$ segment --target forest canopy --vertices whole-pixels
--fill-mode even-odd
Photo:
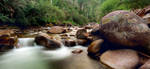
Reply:
[[[75,25],[83,25],[88,23],[89,22],[96,22],[100,20],[101,18],[102,17],[108,13],[115,10],[130,10],[138,8],[142,8],[146,6],[150,5],[150,1],[148,0],[0,0],[0,25],[12,25],[21,27],[34,26],[42,26],[51,23],[60,24],[67,23]]]

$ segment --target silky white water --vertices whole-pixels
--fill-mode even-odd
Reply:
[[[71,51],[77,48],[85,49],[85,47],[78,46],[69,48],[64,46],[63,46],[60,48],[56,50],[44,50],[44,48],[40,46],[35,46],[34,42],[34,38],[20,38],[18,44],[23,47],[16,49],[14,49],[0,56],[0,69],[54,69],[56,68],[52,66],[53,64],[53,62],[58,62],[56,61],[62,60],[72,55]]]
[[[19,38],[18,41],[18,45],[19,47],[28,46],[34,46],[34,38]]]

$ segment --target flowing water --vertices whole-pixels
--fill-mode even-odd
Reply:
[[[86,47],[79,46],[71,47],[67,47],[63,46],[60,48],[56,50],[43,50],[45,49],[41,46],[37,46],[34,42],[34,38],[19,38],[18,45],[22,48],[14,49],[0,56],[0,69],[102,69],[101,66],[99,66],[98,62],[95,61],[88,58],[86,54]],[[85,51],[83,53],[79,55],[75,54],[72,54],[72,51],[76,49],[81,49]]]
[[[18,46],[21,47],[30,46],[34,46],[34,38],[19,38],[18,41]]]

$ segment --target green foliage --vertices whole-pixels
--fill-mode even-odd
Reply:
[[[0,22],[4,22],[7,23],[5,22],[10,21],[11,22],[9,18],[7,17],[9,16],[5,16],[2,14],[0,14]]]
[[[76,23],[78,25],[83,25],[87,23],[88,21],[89,20],[85,17],[81,15],[77,14],[73,14],[72,17],[72,21]]]
[[[102,2],[100,6],[100,10],[99,8],[100,13],[98,14],[100,14],[100,18],[109,13],[110,12],[114,11],[115,10],[130,10],[138,8],[142,8],[148,5],[150,5],[150,0],[106,0]]]
[[[13,24],[23,28],[29,26],[34,26],[45,25],[47,23],[61,21],[66,18],[65,17],[65,16],[63,11],[57,7],[52,5],[51,4],[49,0],[2,0],[0,3],[1,6],[0,7],[1,8],[0,13],[0,22],[2,23],[9,24],[7,23],[12,24]]]
[[[97,10],[95,9],[99,2],[99,0],[0,0],[0,23],[19,26],[20,27],[22,28],[30,26],[38,26],[45,25],[47,23],[64,23],[68,22],[73,24],[74,25],[82,25],[88,23],[88,21],[96,21],[95,17],[96,17],[95,11]]]
[[[103,2],[100,7],[100,15],[101,17],[105,15],[110,12],[115,11],[113,10],[118,10],[127,9],[125,5],[119,3],[121,2],[118,0],[107,0]]]
[[[48,23],[53,23],[57,24],[62,23],[71,23],[74,25],[83,25],[89,22],[95,22],[102,17],[110,12],[114,11],[115,10],[129,10],[138,8],[142,8],[148,5],[150,5],[150,0],[0,0],[0,25],[5,24],[18,26],[22,28],[30,26],[40,26],[45,25]]]

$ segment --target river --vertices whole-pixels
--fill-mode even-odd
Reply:
[[[16,48],[10,51],[5,53],[0,56],[0,69],[104,69],[104,67],[97,61],[92,59],[87,56],[87,47],[79,46],[78,45],[74,47],[67,47],[63,45],[62,46],[62,47],[56,50],[43,50],[45,49],[41,46],[36,45],[34,42],[34,38],[19,38],[18,45],[22,47],[20,48]],[[81,49],[84,51],[80,54],[73,54],[72,51],[76,49]]]

